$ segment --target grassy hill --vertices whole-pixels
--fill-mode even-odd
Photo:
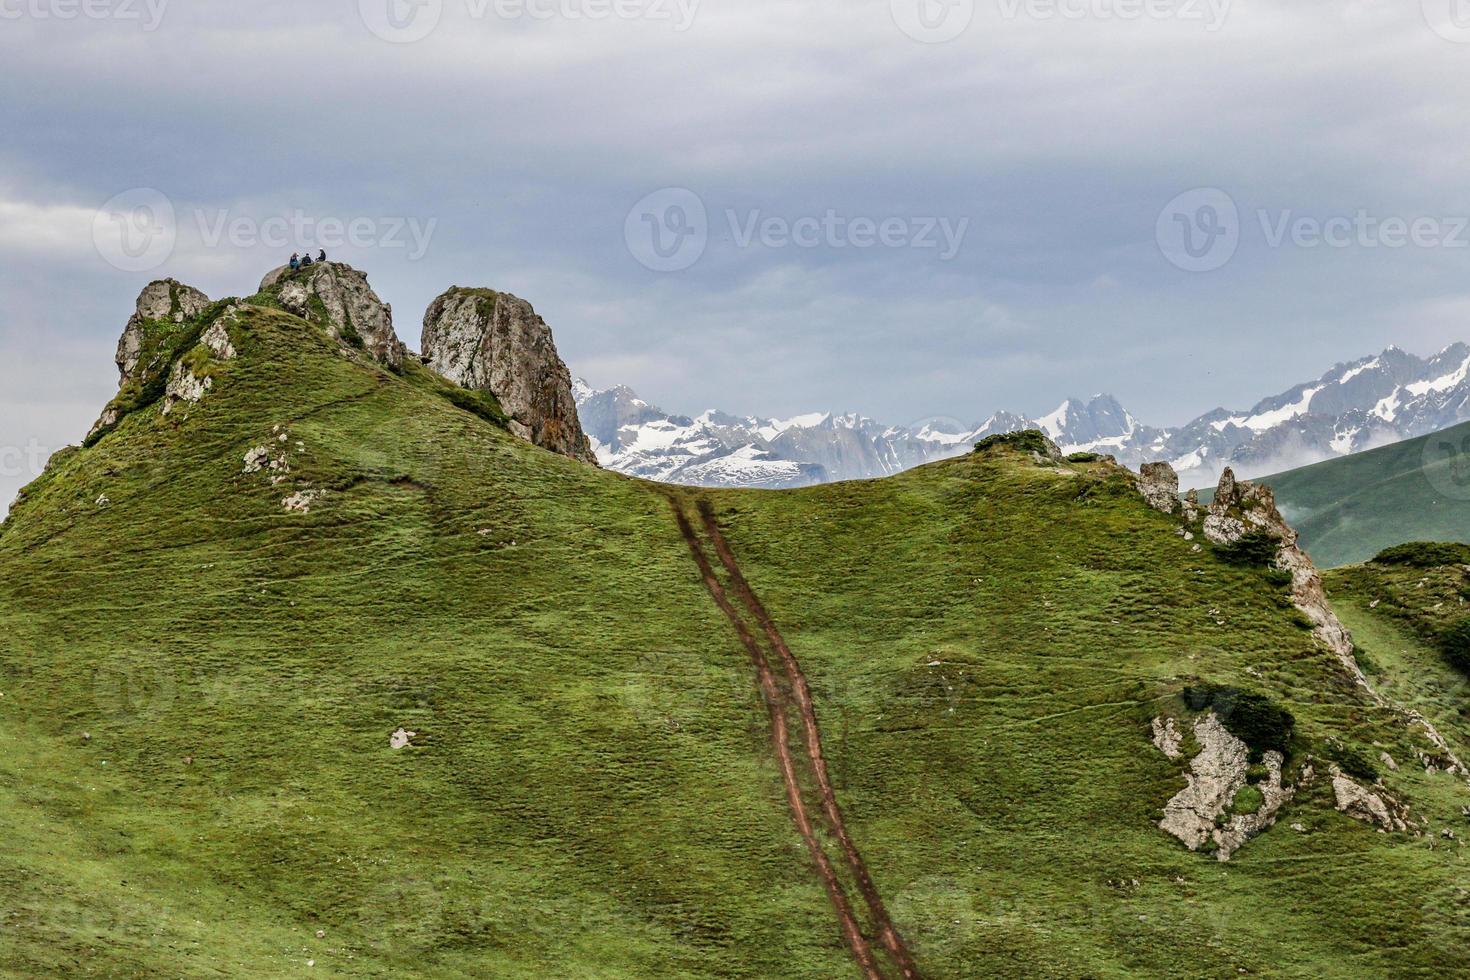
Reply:
[[[1301,534],[1304,545],[1319,566],[1330,567],[1364,561],[1385,548],[1408,541],[1470,541],[1470,422],[1441,432],[1260,479],[1275,490],[1281,510]]]
[[[716,553],[723,541],[808,681],[836,803],[891,920],[922,977],[1443,976],[1470,972],[1465,851],[1438,830],[1464,824],[1465,781],[1408,764],[1380,775],[1430,833],[1382,833],[1335,810],[1328,781],[1303,779],[1277,825],[1225,863],[1187,849],[1155,825],[1184,772],[1149,742],[1155,716],[1184,713],[1183,686],[1205,681],[1255,692],[1295,717],[1289,764],[1383,751],[1411,761],[1423,741],[1392,707],[1375,702],[1312,637],[1276,575],[1188,541],[1108,463],[1053,463],[1006,445],[883,480],[779,492],[684,492],[622,478],[528,446],[410,360],[399,375],[269,304],[244,306],[227,326],[237,358],[209,368],[214,386],[198,405],[136,401],[108,434],[55,462],[0,530],[0,974],[20,976],[862,977],[791,801],[808,801],[817,849],[828,851],[882,976],[902,975],[840,847],[813,767],[788,780],[780,759],[808,751],[800,725],[775,742],[770,732],[797,682],[762,692],[749,643],[712,595],[744,595]],[[1442,731],[1470,756],[1470,724],[1446,710]],[[260,446],[281,465],[249,472]]]

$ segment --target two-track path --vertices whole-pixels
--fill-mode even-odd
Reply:
[[[698,510],[704,535],[724,570],[729,588],[722,582],[707,554],[705,545],[678,498],[670,496],[675,518],[712,598],[731,623],[752,661],[770,720],[772,744],[782,776],[793,821],[801,835],[835,911],[843,937],[863,973],[870,980],[883,980],[885,975],[819,835],[802,788],[802,775],[806,773],[819,798],[817,808],[866,904],[870,922],[896,974],[906,980],[918,980],[919,975],[911,955],[894,925],[860,854],[848,832],[828,774],[817,716],[807,678],[770,615],[746,580],[707,500],[698,502]],[[790,715],[794,708],[801,734],[799,755],[792,750]],[[765,638],[764,646],[729,596],[732,591]]]

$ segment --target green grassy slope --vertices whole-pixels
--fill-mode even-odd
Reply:
[[[199,405],[136,410],[93,446],[59,460],[0,531],[0,974],[14,975],[296,976],[314,976],[837,977],[857,975],[788,814],[745,652],[703,588],[662,489],[589,468],[520,443],[413,365],[392,375],[280,311],[250,307],[229,330],[240,357],[214,369],[215,388]],[[876,482],[709,495],[738,557],[811,678],[839,797],[876,881],[926,976],[1439,976],[1470,971],[1462,850],[1379,832],[1334,812],[1323,781],[1305,787],[1277,826],[1224,865],[1187,851],[1153,824],[1183,780],[1149,742],[1149,723],[1192,677],[1252,688],[1287,706],[1298,719],[1294,759],[1318,753],[1330,737],[1412,758],[1413,735],[1349,684],[1268,575],[1194,550],[1106,464],[1043,467],[1003,448]],[[1470,801],[1464,782],[1407,768],[1384,778],[1438,828]],[[261,444],[288,455],[286,480],[243,471],[246,452]],[[281,504],[299,490],[327,490],[304,515]],[[408,749],[388,747],[399,725],[418,734]]]
[[[1332,570],[1326,578],[1335,604],[1344,618],[1353,620],[1356,641],[1363,650],[1362,665],[1380,676],[1380,686],[1394,689],[1430,717],[1443,719],[1452,730],[1463,730],[1470,722],[1470,671],[1454,664],[1454,655],[1465,648],[1464,636],[1470,622],[1470,545],[1409,545],[1394,548],[1372,561]]]
[[[1274,488],[1282,512],[1301,534],[1303,544],[1321,568],[1365,561],[1385,547],[1413,540],[1470,541],[1470,422],[1431,435],[1259,479]]]

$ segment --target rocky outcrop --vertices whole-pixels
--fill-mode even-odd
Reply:
[[[179,402],[198,403],[213,386],[213,380],[210,376],[198,377],[182,360],[174,363],[167,382],[162,412],[167,416]]]
[[[443,377],[464,388],[491,392],[511,419],[510,428],[516,435],[541,447],[595,465],[595,457],[578,418],[570,373],[558,353],[549,327],[527,302],[507,293],[455,287],[434,300],[425,315],[422,342],[423,361]]]
[[[1337,810],[1354,819],[1374,825],[1385,831],[1406,831],[1408,811],[1386,794],[1382,795],[1369,791],[1333,766],[1330,771]]]
[[[1166,757],[1176,760],[1182,758],[1182,735],[1178,729],[1174,718],[1154,718],[1152,723],[1153,743]]]
[[[377,296],[368,283],[366,274],[344,263],[318,262],[299,270],[283,266],[268,273],[260,284],[260,292],[273,294],[287,311],[312,321],[321,315],[327,328],[335,338],[350,343],[356,340],[379,362],[393,370],[400,369],[406,349],[396,336],[392,320],[392,308]]]
[[[1149,506],[1165,514],[1174,514],[1180,510],[1179,487],[1179,478],[1170,464],[1166,462],[1155,462],[1142,464],[1137,481],[1139,491]]]
[[[1227,861],[1241,846],[1273,825],[1281,808],[1294,797],[1295,789],[1282,784],[1283,755],[1274,751],[1265,752],[1261,760],[1267,775],[1254,784],[1260,799],[1251,812],[1234,812],[1237,796],[1249,783],[1249,750],[1247,744],[1230,733],[1213,711],[1195,721],[1192,731],[1201,750],[1190,760],[1186,786],[1167,803],[1159,827],[1179,839],[1193,852],[1212,844],[1218,861]],[[1153,721],[1154,744],[1171,759],[1181,758],[1180,735],[1173,719],[1158,718]]]
[[[1458,775],[1470,777],[1470,771],[1463,765],[1436,727],[1417,710],[1393,703],[1373,689],[1357,663],[1352,637],[1329,605],[1323,581],[1307,553],[1299,547],[1297,532],[1288,525],[1277,507],[1270,487],[1237,480],[1229,467],[1223,472],[1202,527],[1207,538],[1217,545],[1230,545],[1255,532],[1263,532],[1277,539],[1276,567],[1291,574],[1291,596],[1293,603],[1312,623],[1314,637],[1336,657],[1348,674],[1378,704],[1398,712],[1411,725],[1418,728],[1436,750],[1432,765]]]
[[[118,344],[115,359],[120,375],[119,387],[123,386],[136,379],[145,364],[145,357],[157,343],[149,337],[149,324],[157,323],[179,324],[202,313],[209,305],[210,299],[198,290],[172,279],[150,282],[142,291],[137,300],[134,313],[127,323]]]
[[[1322,580],[1308,555],[1298,545],[1298,533],[1288,525],[1276,505],[1273,491],[1267,486],[1237,480],[1228,467],[1222,475],[1204,524],[1204,534],[1214,543],[1224,545],[1235,543],[1253,532],[1264,532],[1279,541],[1275,566],[1292,574],[1291,592],[1294,605],[1312,621],[1314,634],[1337,658],[1363,688],[1368,685],[1355,660],[1352,639],[1328,604]]]

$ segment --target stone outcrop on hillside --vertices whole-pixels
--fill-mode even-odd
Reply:
[[[1408,809],[1380,788],[1376,792],[1368,790],[1343,773],[1336,765],[1330,769],[1336,809],[1354,819],[1375,825],[1384,830],[1401,831],[1407,830]]]
[[[1398,711],[1410,724],[1420,729],[1435,751],[1422,758],[1427,772],[1440,769],[1463,776],[1470,776],[1470,771],[1463,765],[1436,727],[1417,710],[1393,703],[1373,689],[1357,663],[1353,639],[1329,605],[1323,581],[1308,554],[1298,546],[1298,533],[1288,525],[1276,505],[1272,489],[1266,486],[1237,480],[1229,467],[1223,473],[1203,524],[1204,535],[1215,544],[1228,546],[1253,533],[1261,531],[1277,540],[1276,567],[1291,574],[1291,596],[1293,603],[1312,623],[1314,637],[1333,653],[1353,680],[1377,703]]]
[[[1140,492],[1151,507],[1166,514],[1174,514],[1180,510],[1179,487],[1179,478],[1170,464],[1166,462],[1145,463],[1141,466],[1137,484]]]
[[[1288,525],[1276,505],[1271,487],[1237,480],[1228,467],[1222,475],[1204,523],[1204,533],[1214,544],[1229,545],[1254,532],[1263,532],[1278,540],[1276,566],[1292,575],[1292,596],[1294,603],[1313,623],[1315,636],[1334,653],[1361,686],[1368,686],[1355,660],[1352,638],[1329,605],[1321,578],[1310,558],[1298,545],[1298,533]]]
[[[149,283],[142,291],[137,300],[134,313],[127,323],[118,344],[115,358],[120,374],[119,387],[137,378],[144,355],[148,347],[147,325],[152,322],[181,323],[201,313],[208,307],[210,300],[205,294],[174,279],[163,279]]]
[[[269,272],[260,284],[260,292],[272,292],[287,311],[308,319],[315,317],[313,298],[319,301],[325,313],[327,328],[339,339],[360,338],[365,348],[376,360],[393,370],[400,369],[406,349],[398,339],[393,326],[391,306],[381,300],[369,285],[365,273],[339,262],[319,262],[298,271],[284,266]]]
[[[1187,763],[1186,786],[1167,803],[1159,827],[1174,836],[1194,852],[1211,845],[1218,861],[1227,861],[1241,846],[1273,825],[1281,808],[1294,797],[1295,789],[1282,783],[1283,755],[1267,750],[1261,759],[1267,775],[1255,784],[1262,802],[1250,813],[1232,812],[1237,795],[1248,784],[1249,752],[1247,744],[1229,732],[1213,711],[1193,722],[1193,732],[1200,751]],[[1153,721],[1154,743],[1170,759],[1182,759],[1180,734],[1174,718],[1158,718]]]
[[[491,392],[511,419],[511,432],[538,446],[596,466],[595,456],[580,424],[568,369],[558,353],[549,327],[527,302],[507,293],[454,287],[436,299],[425,314],[422,341],[423,362],[445,378],[464,388]]]

